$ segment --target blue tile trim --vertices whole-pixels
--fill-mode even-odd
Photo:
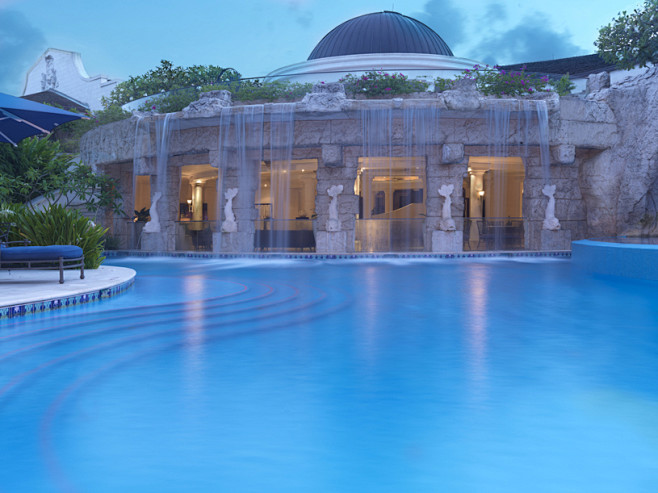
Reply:
[[[354,253],[332,254],[310,253],[223,253],[201,252],[150,252],[135,250],[114,250],[104,252],[105,257],[110,258],[131,256],[138,257],[162,257],[185,258],[214,259],[230,259],[241,258],[264,259],[301,259],[317,260],[358,259],[397,259],[401,258],[416,259],[443,259],[508,258],[531,257],[571,258],[571,250],[557,251],[519,251],[436,253],[424,252],[420,253]]]
[[[9,318],[59,309],[86,303],[100,301],[124,292],[134,283],[134,277],[125,282],[111,287],[66,297],[39,301],[23,304],[0,307],[0,319]]]

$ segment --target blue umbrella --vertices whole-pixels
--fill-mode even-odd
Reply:
[[[0,141],[16,145],[20,140],[34,135],[50,133],[56,126],[83,117],[82,115],[9,95],[0,92]]]

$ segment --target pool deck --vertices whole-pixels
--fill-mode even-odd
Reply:
[[[118,294],[128,288],[134,281],[136,272],[129,268],[110,266],[102,266],[97,269],[85,271],[85,279],[80,279],[78,270],[64,270],[65,283],[59,284],[59,273],[55,270],[0,270],[0,320],[28,314],[57,309],[100,300]]]

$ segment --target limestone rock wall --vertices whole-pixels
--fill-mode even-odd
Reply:
[[[520,113],[512,115],[505,139],[512,152],[524,159],[523,215],[526,220],[526,248],[542,248],[542,225],[547,199],[541,191],[547,180],[556,185],[555,214],[572,239],[638,232],[658,232],[658,76],[656,68],[612,87],[593,83],[588,97],[545,95],[549,119],[549,169],[542,163],[540,127],[519,125]],[[458,191],[467,170],[469,156],[490,156],[492,145],[487,112],[498,105],[524,107],[517,102],[482,96],[470,87],[418,99],[347,100],[339,87],[318,87],[318,92],[295,104],[295,123],[293,157],[318,159],[315,230],[326,233],[330,199],[326,190],[333,185],[343,185],[343,191],[338,197],[338,212],[347,252],[353,249],[358,197],[353,193],[358,161],[363,151],[363,130],[360,115],[363,109],[388,108],[393,110],[391,156],[405,155],[402,111],[430,108],[441,116],[437,131],[428,135],[421,152],[427,157],[426,250],[440,218],[442,201],[437,191],[442,184],[453,184]],[[128,214],[132,214],[132,174],[134,157],[138,174],[155,174],[155,121],[164,116],[156,115],[140,119],[151,139],[136,139],[137,117],[107,125],[87,133],[81,141],[82,159],[104,172],[120,177]],[[188,164],[220,165],[218,128],[223,108],[230,107],[230,96],[222,95],[174,116],[172,120],[177,126],[169,145],[169,192],[176,197],[180,182],[178,167]],[[231,250],[248,250],[253,236],[254,209],[237,200],[234,208],[241,237],[232,238]],[[275,104],[264,104],[263,109],[263,150],[269,146],[269,115],[278,110]],[[238,186],[238,171],[234,165],[227,165],[225,178],[227,187]],[[455,194],[452,203],[452,217],[462,217],[465,203]],[[175,221],[177,202],[164,213],[167,221]],[[231,105],[230,112],[237,113],[249,109]],[[244,197],[253,195],[253,190],[239,191]],[[255,160],[252,172],[257,173],[260,164]]]
[[[595,235],[658,234],[658,225],[656,221],[658,198],[658,67],[654,67],[641,74],[627,79],[610,87],[604,87],[588,95],[589,102],[607,104],[611,109],[618,128],[618,138],[609,150],[598,155],[581,169],[581,182],[588,189],[588,232]]]

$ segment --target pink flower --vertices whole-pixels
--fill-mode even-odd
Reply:
[[[391,91],[392,89],[387,87],[386,89],[385,87],[385,91]]]

